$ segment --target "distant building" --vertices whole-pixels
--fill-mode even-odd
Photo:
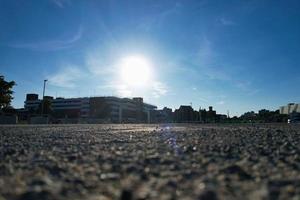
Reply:
[[[227,118],[228,120],[228,115],[221,114],[217,114],[215,120],[215,122],[219,123],[222,122],[226,122]]]
[[[199,112],[194,110],[193,109],[191,106],[183,105],[178,109],[176,109],[173,116],[174,116],[174,122],[180,122],[178,123],[185,122],[192,122],[205,123],[224,122],[227,117],[226,115],[216,114],[216,112],[211,105],[208,110],[199,108]]]
[[[296,113],[300,113],[300,103],[297,104],[293,103],[289,103],[289,104],[285,106],[281,106],[279,109],[280,114],[286,114],[288,115],[294,112]]]
[[[214,108],[211,106],[209,106],[209,110],[207,112],[206,109],[201,110],[201,109],[199,110],[200,122],[209,122],[209,123],[218,121],[216,111],[212,109]],[[222,118],[224,117],[223,115]]]
[[[105,120],[109,122],[119,123],[126,122],[143,123],[151,121],[151,111],[158,109],[156,106],[149,104],[143,102],[143,98],[138,97],[132,99],[128,98],[110,97],[94,97],[72,98],[54,98],[49,96],[45,96],[45,99],[49,100],[51,103],[52,116],[57,119],[64,118],[90,118],[101,119]],[[42,101],[43,100],[39,99],[37,94],[27,94],[26,99],[24,105],[25,110],[35,113],[39,108]]]
[[[214,108],[211,106],[209,106],[209,109],[207,113],[207,118],[208,122],[215,122],[216,120],[216,111],[212,109]]]
[[[41,101],[41,100],[38,99],[38,94],[27,94],[26,97],[26,99],[24,103],[24,107],[26,110],[33,111],[37,111],[40,105]]]
[[[169,123],[173,122],[173,113],[171,108],[164,107],[162,110],[155,110],[153,113],[153,121],[151,122],[158,123]]]
[[[58,98],[54,99],[48,99],[51,100],[51,107],[53,112],[53,116],[56,118],[82,118],[87,117],[89,116],[90,108],[90,99],[88,98]]]
[[[175,122],[188,122],[197,121],[195,120],[196,116],[195,112],[191,106],[183,105],[181,105],[180,108],[175,110],[174,114]]]

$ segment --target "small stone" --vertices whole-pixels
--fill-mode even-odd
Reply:
[[[245,180],[250,179],[253,177],[250,175],[241,168],[240,166],[236,165],[231,165],[227,167],[222,170],[224,173],[233,174],[237,174],[241,180]]]
[[[133,199],[133,195],[131,190],[126,189],[122,191],[121,195],[120,200],[132,200]]]
[[[42,191],[29,191],[22,194],[18,199],[19,200],[39,200],[43,199],[44,200],[48,200],[55,199],[55,197],[49,192],[44,190]]]
[[[216,192],[212,190],[206,190],[204,191],[199,195],[198,200],[218,200],[218,198]]]

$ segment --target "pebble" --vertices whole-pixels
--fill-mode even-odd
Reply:
[[[270,124],[244,125],[174,124],[169,128],[159,125],[87,125],[33,126],[0,126],[0,199],[26,200],[45,199],[107,199],[133,200],[138,199],[213,199],[300,199],[300,126],[291,126],[287,124]]]

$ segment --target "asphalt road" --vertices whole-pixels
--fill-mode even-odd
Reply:
[[[7,199],[17,200],[64,199],[80,199],[97,200],[120,199],[254,199],[300,199],[300,125],[272,124],[270,125],[103,125],[65,125],[33,126],[25,125],[21,126],[0,126],[0,200]]]

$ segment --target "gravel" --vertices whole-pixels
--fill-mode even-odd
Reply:
[[[10,199],[14,200],[67,199],[107,200],[112,199],[130,200],[135,199],[197,199],[202,200],[213,199],[300,199],[300,126],[288,124],[236,125],[205,125],[171,124],[169,125],[37,125],[0,126],[0,200]]]

